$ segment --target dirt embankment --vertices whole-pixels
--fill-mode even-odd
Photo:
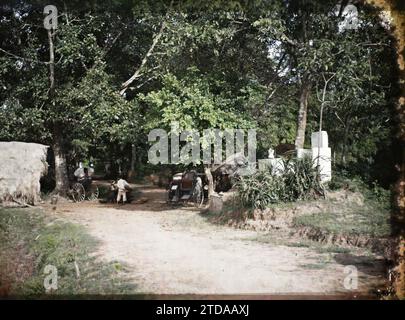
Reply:
[[[392,255],[393,240],[389,236],[389,232],[384,233],[378,229],[379,234],[374,230],[378,224],[389,226],[389,214],[384,212],[375,218],[372,212],[380,209],[369,207],[361,193],[343,190],[328,193],[325,199],[277,205],[263,210],[259,209],[249,210],[240,208],[234,195],[228,195],[225,201],[224,209],[221,214],[212,214],[209,218],[211,222],[241,229],[268,232],[274,230],[286,230],[293,235],[328,244],[368,248],[390,259]],[[361,226],[360,230],[356,230],[356,224],[371,224],[365,227]],[[370,213],[370,218],[374,221],[368,221],[363,215]],[[350,227],[351,221],[356,222]],[[381,217],[384,213],[387,217]],[[312,219],[304,219],[308,216]]]

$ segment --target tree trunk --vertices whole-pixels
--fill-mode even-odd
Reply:
[[[61,196],[66,196],[69,186],[66,156],[63,149],[63,136],[61,132],[57,123],[53,122],[53,146],[55,169],[55,178],[56,186],[54,191]],[[49,104],[53,105],[53,98],[55,86],[55,75],[54,50],[54,46],[53,39],[54,35],[51,30],[48,30],[49,52],[49,79],[50,83],[48,100],[49,99]]]
[[[135,144],[132,144],[131,147],[131,154],[130,169],[128,173],[128,177],[127,177],[129,181],[133,181],[136,173],[135,174],[136,156],[136,148]]]
[[[208,200],[210,200],[212,195],[214,194],[214,182],[212,174],[210,165],[206,165],[204,168],[204,171],[208,181]]]
[[[345,126],[343,140],[342,144],[342,148],[341,163],[344,165],[346,165],[346,160],[347,148],[347,144],[349,132],[349,121],[346,121],[346,125]]]
[[[297,128],[297,133],[296,138],[295,145],[297,149],[300,148],[300,149],[304,147],[305,139],[305,135],[307,119],[308,100],[310,93],[311,87],[311,83],[306,79],[304,79],[300,90],[299,108]]]
[[[62,142],[62,136],[59,131],[55,127],[53,135],[53,144],[52,146],[54,154],[55,170],[55,176],[56,186],[54,192],[62,196],[66,196],[67,192],[69,188],[69,184],[67,168],[67,164],[65,152],[64,153]]]
[[[135,171],[136,155],[136,148],[135,144],[132,144],[131,147],[131,160],[130,169],[131,171]]]

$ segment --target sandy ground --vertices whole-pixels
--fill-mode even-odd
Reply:
[[[144,186],[142,196],[149,199],[147,203],[121,205],[84,202],[79,204],[67,203],[59,204],[55,214],[70,221],[84,225],[92,235],[101,240],[101,246],[98,253],[107,261],[119,261],[128,266],[130,271],[130,277],[136,286],[137,293],[164,294],[244,294],[300,294],[304,293],[323,294],[368,292],[382,283],[384,274],[383,261],[369,254],[363,253],[320,253],[310,248],[281,245],[279,240],[289,238],[287,234],[276,231],[271,235],[274,239],[274,243],[257,241],[259,232],[241,230],[210,224],[200,211],[192,208],[172,207],[165,204],[164,190]],[[358,271],[358,290],[351,291],[344,288],[345,270],[346,265],[354,265]]]

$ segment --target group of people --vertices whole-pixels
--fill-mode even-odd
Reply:
[[[122,202],[124,205],[127,201],[127,192],[131,191],[132,190],[129,184],[125,179],[121,178],[117,181],[111,181],[110,188],[109,200],[111,201],[116,200],[116,203],[120,203],[122,199]]]
[[[110,186],[108,197],[108,202],[114,202],[118,203],[122,202],[123,204],[128,201],[127,192],[130,192],[132,190],[129,184],[126,180],[121,177],[121,178],[116,181],[111,181]],[[94,173],[94,169],[92,164],[88,165],[90,167],[84,166],[80,163],[79,167],[75,170],[74,175],[78,181],[83,185],[86,190],[89,188],[92,183],[92,176]]]

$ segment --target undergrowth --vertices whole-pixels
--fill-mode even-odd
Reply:
[[[317,170],[313,165],[312,160],[307,158],[301,159],[283,159],[283,170],[274,173],[274,168],[268,168],[268,170],[258,170],[255,174],[241,177],[236,184],[236,189],[238,193],[238,198],[243,206],[247,208],[262,209],[274,204],[304,200],[314,199],[324,195],[324,188],[320,180],[319,174]]]

